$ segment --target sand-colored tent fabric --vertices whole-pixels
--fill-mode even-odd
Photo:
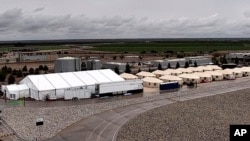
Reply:
[[[197,69],[204,71],[205,70],[205,66],[198,66]]]
[[[212,75],[210,73],[202,72],[197,72],[192,74],[196,75],[200,77],[200,82],[204,83],[209,82],[210,82],[214,79],[212,79]]]
[[[160,83],[163,83],[163,81],[159,79],[152,77],[146,77],[142,79],[143,83],[144,86],[147,87],[155,88],[159,88]]]
[[[192,69],[186,68],[177,68],[179,69],[175,69],[182,72],[183,73],[187,73],[188,74],[193,73]]]
[[[212,66],[204,66],[203,70],[204,68],[204,71],[213,71],[214,70]]]
[[[192,83],[200,83],[200,77],[196,75],[192,74],[182,74],[178,76],[178,77],[182,78],[184,83],[189,83],[187,84]]]
[[[216,65],[207,65],[214,70],[222,70],[222,68]]]
[[[188,69],[193,71],[194,72],[203,72],[203,68],[195,67],[189,67]]]
[[[216,81],[223,80],[223,74],[219,72],[215,71],[205,71],[205,73],[210,74],[211,74],[213,81]]]
[[[152,73],[143,71],[140,72],[136,74],[138,77],[138,78],[142,79],[146,77],[156,77],[156,75]]]
[[[161,70],[158,70],[151,72],[156,75],[157,79],[158,78],[165,75],[170,75],[172,73],[165,71]]]
[[[177,76],[181,74],[182,74],[182,72],[178,70],[174,69],[167,69],[164,71],[171,73],[171,75]]]
[[[233,69],[226,69],[224,70],[230,71],[234,74],[236,78],[238,78],[243,77],[243,73],[241,69],[235,68]]]
[[[183,82],[182,78],[178,77],[179,76],[167,75],[163,75],[165,76],[161,76],[159,79],[163,80],[165,82],[172,82],[176,81],[181,85],[183,85]]]
[[[236,68],[242,71],[244,77],[249,76],[250,76],[250,67],[244,67],[240,68]]]
[[[138,79],[138,77],[132,74],[127,73],[123,73],[119,75],[126,80],[129,80]]]
[[[235,76],[232,71],[226,70],[217,70],[215,71],[219,72],[223,74],[223,78],[228,80],[235,79]]]

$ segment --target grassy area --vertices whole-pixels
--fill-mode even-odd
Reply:
[[[12,51],[12,49],[21,48],[32,48],[40,50],[52,50],[61,49],[65,49],[69,48],[69,47],[61,45],[52,45],[48,46],[44,45],[45,46],[30,46],[20,47],[6,46],[1,46],[0,49],[1,52],[6,51]]]
[[[208,51],[219,50],[250,50],[250,46],[249,44],[239,43],[227,43],[229,42],[223,43],[224,42],[220,43],[216,42],[215,43],[211,42],[205,43],[194,42],[180,43],[157,43],[151,42],[153,43],[124,43],[104,44],[98,44],[94,45],[94,50],[104,51],[121,52],[141,52],[143,51],[150,52],[153,50],[158,51],[156,52],[174,51],[178,52],[182,51],[187,52]]]

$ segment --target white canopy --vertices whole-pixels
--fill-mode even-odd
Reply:
[[[228,70],[216,70],[216,71],[226,75],[226,74],[230,74],[229,75],[233,74],[233,72]]]
[[[181,78],[192,79],[200,79],[200,77],[196,75],[192,74],[180,74],[182,75],[177,76]]]

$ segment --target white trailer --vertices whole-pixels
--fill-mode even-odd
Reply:
[[[134,80],[129,80],[117,82],[102,83],[98,84],[96,88],[97,88],[98,94],[108,94],[106,93],[118,94],[127,93],[129,91],[142,90],[143,88],[143,84],[142,80],[136,79]]]
[[[71,100],[75,98],[80,99],[87,98],[91,98],[91,90],[89,89],[66,89],[65,92],[64,99],[67,100]]]

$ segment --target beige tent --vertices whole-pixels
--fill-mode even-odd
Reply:
[[[198,66],[197,69],[204,71],[205,70],[205,66]]]
[[[140,80],[141,79],[142,79],[146,77],[156,77],[156,75],[152,73],[143,71],[140,72],[136,74]]]
[[[202,72],[197,72],[192,74],[196,75],[200,77],[200,82],[203,83],[211,82],[213,79],[212,80],[212,75],[210,73]]]
[[[183,82],[188,84],[193,83],[200,83],[200,77],[196,75],[192,74],[182,74],[177,77],[179,77],[183,79]]]
[[[183,82],[182,78],[178,77],[179,76],[167,75],[163,75],[165,76],[161,76],[159,79],[163,80],[165,82],[172,82],[176,81],[181,85],[183,85]]]
[[[143,86],[146,87],[155,88],[159,88],[160,83],[163,83],[163,81],[153,77],[146,77],[142,79],[143,81]]]
[[[190,74],[193,73],[192,69],[186,68],[179,68],[175,70],[181,71],[184,75],[184,73]]]
[[[206,71],[213,71],[214,70],[212,66],[204,66],[203,70]]]
[[[195,67],[189,67],[188,69],[193,71],[194,72],[203,72],[203,68]]]
[[[138,79],[138,77],[132,74],[127,73],[123,73],[119,75],[126,80],[129,80]]]
[[[236,78],[238,78],[243,77],[243,73],[242,70],[238,69],[239,68],[236,68],[232,69],[226,69],[224,70],[230,71],[234,74]]]
[[[219,72],[223,74],[223,78],[229,80],[235,79],[235,76],[232,71],[224,70],[217,70],[215,71]]]
[[[157,70],[153,72],[152,73],[156,75],[157,79],[158,78],[165,75],[170,75],[172,73],[165,71],[161,70]]]
[[[171,73],[171,75],[177,76],[181,74],[182,74],[182,72],[178,70],[174,69],[168,69],[164,71]]]
[[[250,67],[244,67],[240,68],[237,69],[240,69],[242,72],[244,77],[249,76],[250,76]]]
[[[214,81],[224,80],[223,79],[223,74],[219,72],[215,71],[205,71],[205,73],[210,74],[211,74],[213,82]]]
[[[222,68],[216,65],[207,65],[214,70],[222,70]]]

